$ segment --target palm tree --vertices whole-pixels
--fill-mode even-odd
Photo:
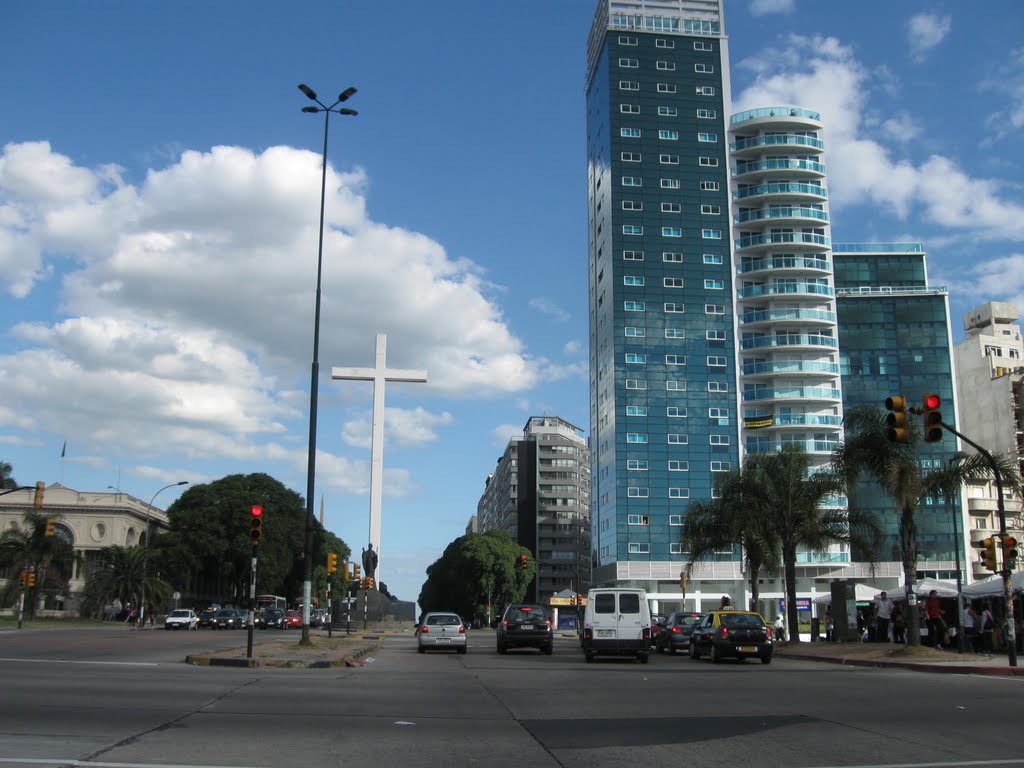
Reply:
[[[148,604],[162,603],[171,591],[171,586],[154,574],[153,570],[145,567],[150,554],[144,546],[126,547],[115,545],[101,550],[95,569],[88,575],[85,596],[87,603],[94,607],[108,604],[116,600],[123,605],[131,604],[138,606],[144,593],[148,596]]]
[[[44,593],[66,592],[69,567],[75,557],[72,546],[60,535],[46,537],[47,519],[53,516],[33,509],[24,512],[21,525],[16,523],[0,534],[0,568],[34,569],[38,579],[34,593],[35,599],[26,606],[29,615],[34,615],[36,605]],[[11,578],[0,596],[0,605],[12,605],[23,591],[22,584]]]
[[[5,490],[11,490],[16,489],[19,487],[16,481],[12,476],[13,466],[9,463],[4,461],[0,461],[0,489]]]
[[[832,462],[834,470],[845,478],[851,499],[855,500],[855,489],[859,479],[865,477],[873,481],[893,500],[900,515],[899,526],[900,552],[905,584],[914,585],[917,580],[916,508],[924,498],[956,498],[964,481],[987,479],[992,476],[987,461],[980,453],[938,469],[923,470],[919,457],[920,431],[915,420],[908,422],[909,436],[907,444],[889,441],[885,411],[871,406],[858,406],[847,411],[844,418],[845,440],[833,451]],[[993,457],[999,466],[1004,488],[1020,493],[1021,488],[1020,477],[1013,463],[1004,457]],[[915,603],[908,605],[908,644],[920,645],[919,607]]]

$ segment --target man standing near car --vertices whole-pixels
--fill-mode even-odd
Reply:
[[[875,642],[889,642],[889,628],[895,603],[888,597],[886,592],[882,591],[880,595],[875,599]]]

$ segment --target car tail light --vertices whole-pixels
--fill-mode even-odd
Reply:
[[[587,627],[584,631],[584,638],[590,641],[593,637],[593,628]]]
[[[464,625],[460,625],[459,628],[459,633],[465,633],[466,630]]]
[[[425,625],[424,624],[421,628],[421,633],[425,634],[428,633],[428,627]]]
[[[670,631],[673,633],[678,633],[681,631],[679,627],[672,627]]]
[[[550,628],[552,625],[552,623],[550,619],[547,619],[546,621],[546,625]]]
[[[502,625],[507,628],[508,624],[508,621],[506,620],[502,622]]]
[[[719,637],[724,639],[728,637],[729,631],[727,627],[723,626],[719,628],[718,633]]]
[[[766,627],[766,632],[767,640],[770,641],[773,639],[773,632],[772,628],[768,627]]]
[[[649,627],[644,627],[643,630],[643,638],[648,641],[651,637],[651,628]]]

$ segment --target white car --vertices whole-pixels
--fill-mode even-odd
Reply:
[[[466,626],[456,613],[440,612],[427,613],[417,630],[417,649],[420,654],[429,649],[453,649],[462,655],[467,652]]]
[[[193,630],[198,630],[198,615],[192,609],[177,609],[171,611],[165,619],[165,630],[174,630],[178,629]]]

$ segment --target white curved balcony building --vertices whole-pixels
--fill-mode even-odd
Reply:
[[[731,116],[730,127],[734,243],[743,448],[749,454],[772,452],[791,442],[805,447],[817,467],[826,463],[842,434],[842,398],[828,200],[820,114],[802,108],[759,108]]]

